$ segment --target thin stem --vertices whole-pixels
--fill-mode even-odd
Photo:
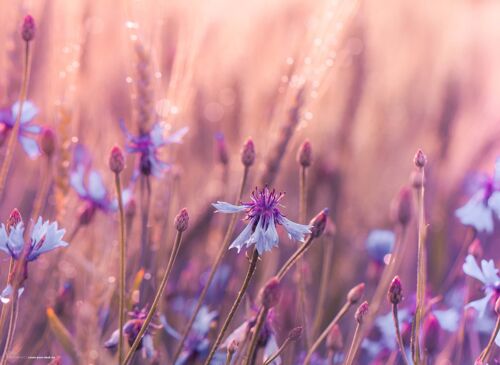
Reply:
[[[123,329],[125,321],[125,299],[126,261],[125,232],[125,221],[122,197],[122,191],[120,177],[119,173],[115,173],[115,183],[116,187],[119,211],[120,227],[120,247],[119,268],[120,271],[119,276],[120,280],[119,305],[119,335],[118,352],[119,364],[122,364],[123,360],[123,352],[124,338]]]
[[[396,333],[396,338],[403,360],[406,365],[409,365],[409,362],[407,358],[402,338],[400,331],[398,316],[398,309],[396,304],[393,304],[392,306],[393,320]]]
[[[303,365],[309,365],[313,354],[319,346],[325,339],[328,335],[331,330],[337,323],[347,312],[351,305],[351,304],[348,300],[340,310],[331,322],[327,327],[321,334],[313,344],[308,351],[304,361]]]
[[[485,362],[488,360],[489,354],[492,348],[496,338],[500,330],[500,316],[497,316],[497,319],[494,331],[492,333],[487,345],[480,355],[479,358],[481,361]]]
[[[333,242],[328,242],[326,248],[323,254],[322,273],[321,272],[320,287],[318,297],[318,301],[316,307],[315,314],[316,312],[314,323],[312,329],[312,336],[315,337],[321,325],[323,319],[325,306],[326,296],[328,289],[328,285],[331,283],[329,273],[330,275],[331,264],[333,252]]]
[[[356,326],[355,331],[353,338],[347,357],[347,359],[344,365],[350,365],[353,363],[355,355],[357,351],[357,344],[360,338],[361,332],[361,323],[358,322]]]
[[[49,157],[47,157],[46,162],[46,168],[44,173],[41,188],[37,192],[33,209],[32,218],[34,222],[41,214],[43,203],[46,201],[49,188],[51,179],[52,163],[51,165],[52,159]]]
[[[263,326],[267,316],[268,312],[268,308],[262,308],[258,316],[251,339],[250,345],[247,354],[244,364],[246,365],[250,365],[251,361],[255,357],[255,353],[257,349],[257,344],[260,336],[260,332]]]
[[[244,281],[235,301],[232,306],[218,335],[204,364],[209,365],[217,349],[220,344],[225,333],[234,316],[245,293],[248,287],[252,277],[255,271],[259,257],[258,250],[254,249],[251,261]]]
[[[6,304],[2,304],[2,309],[0,313],[0,337],[3,332],[3,330],[7,317],[7,308],[11,308]],[[11,274],[14,267],[14,264],[15,262],[13,258],[11,258],[9,263],[8,276]]]
[[[284,341],[283,343],[274,354],[273,354],[262,364],[265,365],[270,365],[275,359],[281,355],[281,354],[285,349],[289,343],[290,342],[290,338],[287,337]]]
[[[16,325],[17,321],[18,307],[18,290],[19,289],[15,288],[12,293],[11,312],[9,323],[8,331],[6,340],[0,363],[1,365],[5,365],[7,362],[7,358],[14,335]]]
[[[149,215],[151,200],[151,187],[150,180],[148,176],[142,176],[141,181],[141,244],[140,265],[147,273],[149,264],[149,230],[148,226],[149,222]],[[147,281],[143,280],[141,283],[140,294],[140,302],[144,304],[146,300],[147,295],[146,290]]]
[[[22,113],[24,103],[26,99],[30,73],[30,42],[25,42],[25,56],[24,65],[23,76],[19,98],[19,110],[17,114],[16,118],[7,146],[6,155],[1,168],[0,173],[0,196],[2,198],[5,187],[6,180],[10,167],[13,157],[15,148],[15,142],[18,136],[20,127],[20,121]]]
[[[159,304],[160,300],[163,295],[164,290],[171,272],[181,244],[182,232],[178,231],[177,232],[170,258],[168,262],[167,267],[164,274],[159,287],[157,291],[150,309],[145,320],[144,321],[138,334],[135,339],[126,356],[124,361],[121,365],[125,365],[129,363],[141,341],[143,336],[147,330],[151,322]]]
[[[225,362],[225,365],[230,365],[234,354],[233,350],[232,352],[228,351],[227,354]],[[175,364],[175,361],[172,363]]]
[[[281,268],[276,275],[277,279],[281,281],[286,274],[300,258],[310,246],[313,240],[313,236],[309,236],[306,242],[301,245],[295,252],[285,263]]]
[[[212,266],[206,283],[198,299],[196,306],[182,335],[173,358],[173,363],[175,364],[182,350],[184,344],[195,321],[197,315],[202,306],[211,284],[220,265],[229,247],[236,223],[237,215],[233,214],[232,216],[221,246],[215,261]],[[244,190],[248,175],[249,166],[245,166],[243,175],[240,187],[236,201],[236,205],[240,202]]]

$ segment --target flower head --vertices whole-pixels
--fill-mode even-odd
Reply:
[[[376,229],[371,231],[368,236],[365,242],[365,245],[369,255],[372,259],[378,263],[383,264],[386,258],[392,251],[394,247],[395,241],[395,235],[393,231],[387,230]]]
[[[31,101],[25,101],[23,104],[22,113],[20,118],[20,122],[18,139],[30,159],[35,159],[41,155],[40,149],[34,137],[42,132],[42,128],[38,125],[32,123],[38,112],[37,108]],[[14,103],[10,109],[4,109],[0,110],[0,144],[5,141],[8,134],[14,127],[18,113],[19,114],[20,102]]]
[[[149,132],[136,136],[132,135],[127,129],[123,120],[120,120],[120,126],[127,140],[126,151],[130,153],[136,153],[140,154],[140,162],[139,169],[142,174],[147,176],[152,175],[160,178],[166,169],[167,170],[170,166],[169,164],[163,161],[158,158],[159,149],[167,145],[175,143],[181,143],[183,137],[188,131],[187,127],[181,128],[166,138],[165,134],[166,124],[159,122],[154,124]]]
[[[251,201],[237,205],[219,201],[213,204],[217,212],[226,213],[233,213],[246,212],[245,218],[248,222],[247,226],[233,242],[229,248],[237,248],[238,252],[245,246],[249,247],[255,243],[257,251],[260,255],[278,245],[279,239],[275,225],[282,225],[285,229],[291,239],[303,242],[306,235],[312,231],[309,225],[298,224],[286,218],[279,210],[279,203],[284,196],[284,193],[278,193],[274,190],[269,190],[267,186],[260,191],[256,188],[251,197]]]

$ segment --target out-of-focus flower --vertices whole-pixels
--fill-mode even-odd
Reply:
[[[500,289],[500,278],[498,275],[498,269],[496,269],[493,260],[488,261],[484,260],[481,261],[481,269],[479,266],[474,257],[469,254],[466,258],[463,267],[464,273],[482,282],[485,295],[483,298],[471,302],[466,305],[466,308],[469,307],[476,309],[480,316],[484,316],[487,307],[490,302],[497,299],[498,294],[497,294]]]
[[[387,255],[391,253],[394,247],[395,241],[395,233],[389,230],[376,229],[371,231],[366,239],[365,244],[367,251],[370,257],[378,263],[383,264],[385,259]]]
[[[40,149],[35,139],[35,137],[42,132],[42,127],[32,123],[38,112],[37,108],[31,101],[25,101],[23,104],[22,112],[20,120],[19,132],[18,139],[30,159],[35,159],[41,155]],[[0,144],[4,143],[8,135],[13,128],[15,124],[18,113],[19,113],[20,103],[16,101],[10,109],[4,109],[0,110]]]
[[[140,310],[136,309],[128,313],[130,318],[123,327],[123,331],[125,338],[128,342],[129,346],[132,346],[144,323],[147,316],[147,312],[146,307]],[[137,348],[138,351],[142,350],[143,357],[150,359],[154,358],[156,354],[154,347],[153,339],[152,335],[154,330],[161,329],[161,325],[151,322],[148,327]],[[105,347],[109,349],[117,349],[119,338],[119,331],[118,329],[113,332],[108,340],[104,344]]]
[[[484,231],[488,233],[492,233],[494,226],[494,222],[493,217],[495,213],[497,217],[500,217],[500,158],[497,158],[495,165],[495,169],[493,177],[485,176],[481,178],[475,192],[467,203],[463,206],[455,211],[455,213],[459,220],[465,225],[471,226],[479,232]]]
[[[163,161],[158,158],[159,149],[167,145],[175,143],[181,143],[184,136],[188,131],[187,127],[182,128],[168,136],[165,135],[165,129],[166,125],[162,122],[158,122],[154,124],[149,132],[138,136],[132,135],[127,129],[123,120],[120,120],[120,126],[127,140],[126,151],[130,153],[136,153],[140,154],[140,160],[139,169],[142,174],[147,176],[152,175],[159,178],[171,165]]]
[[[275,225],[282,225],[287,232],[290,238],[304,243],[305,235],[310,233],[311,226],[296,223],[286,218],[280,211],[278,207],[280,201],[284,195],[283,193],[276,193],[275,190],[270,191],[267,186],[262,190],[255,189],[251,196],[251,201],[237,205],[219,201],[213,205],[217,210],[217,212],[228,213],[232,213],[247,212],[245,219],[249,221],[245,228],[232,243],[230,248],[237,248],[238,252],[245,246],[249,247],[255,243],[257,251],[260,255],[278,245],[279,239]]]

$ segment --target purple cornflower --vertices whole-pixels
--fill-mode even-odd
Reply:
[[[158,122],[154,124],[149,132],[136,136],[132,135],[125,126],[124,120],[119,120],[120,126],[127,140],[126,151],[130,153],[140,153],[140,158],[139,169],[142,174],[147,176],[152,175],[156,177],[161,177],[165,170],[166,170],[171,166],[158,158],[158,152],[161,147],[175,143],[181,143],[183,137],[188,131],[187,127],[182,128],[167,137],[165,135],[165,129],[166,125],[162,122]]]
[[[41,126],[32,123],[33,120],[38,113],[37,107],[31,101],[25,101],[23,104],[22,114],[20,120],[19,132],[18,139],[30,159],[35,159],[41,155],[40,149],[34,137],[42,132]],[[15,102],[9,110],[8,108],[0,110],[0,144],[4,142],[14,126],[19,112],[20,102]]]
[[[21,221],[8,230],[3,223],[0,228],[0,249],[10,255],[16,262],[12,272],[9,275],[8,285],[2,292],[0,297],[3,302],[8,301],[13,291],[13,287],[14,281],[22,294],[22,286],[28,275],[27,267],[29,262],[36,260],[42,254],[48,252],[60,247],[65,247],[69,244],[62,240],[65,230],[58,228],[57,222],[43,221],[40,216],[33,227],[28,241],[26,243],[24,237],[25,227],[23,222]]]
[[[278,245],[279,238],[276,228],[277,224],[283,226],[291,239],[304,242],[305,235],[310,233],[311,226],[295,223],[285,217],[279,210],[280,200],[284,197],[284,193],[278,193],[274,190],[270,191],[267,186],[263,190],[259,191],[257,187],[251,196],[251,201],[237,205],[219,201],[212,205],[217,209],[216,212],[227,213],[237,213],[245,211],[246,215],[245,219],[249,221],[245,228],[233,242],[229,248],[237,248],[239,252],[244,246],[249,247],[255,243],[257,251],[260,255]]]
[[[138,335],[147,316],[148,311],[144,308],[140,310],[136,309],[128,313],[130,318],[123,327],[124,338],[128,341],[129,346],[132,346],[137,336]],[[143,357],[150,359],[154,358],[156,354],[154,347],[153,339],[152,335],[154,330],[161,329],[162,325],[151,322],[148,327],[139,344],[136,351],[142,350]],[[113,349],[117,348],[119,337],[119,331],[118,329],[113,332],[108,340],[104,344],[105,347],[109,349]]]
[[[484,231],[492,234],[494,226],[493,213],[496,214],[497,218],[500,217],[500,158],[497,158],[495,165],[494,173],[492,177],[488,176],[481,176],[478,182],[477,190],[467,203],[463,206],[455,211],[455,214],[462,223],[462,224],[472,226],[479,232]]]
[[[472,255],[468,255],[463,266],[464,273],[482,282],[485,296],[478,300],[473,301],[467,304],[466,307],[471,307],[477,310],[480,316],[484,316],[487,307],[490,302],[494,302],[500,294],[500,278],[498,274],[498,270],[495,266],[493,259],[488,261],[484,260],[481,261],[481,269],[475,259]]]

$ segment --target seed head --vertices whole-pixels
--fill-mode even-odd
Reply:
[[[395,276],[392,281],[389,288],[388,292],[388,296],[389,302],[395,305],[399,304],[402,300],[403,299],[402,288],[401,282],[399,276]]]
[[[358,323],[361,324],[363,321],[364,316],[368,313],[369,306],[367,301],[364,301],[357,309],[355,313],[355,318]]]
[[[23,221],[22,216],[18,209],[14,208],[10,214],[9,218],[7,220],[6,224],[6,228],[7,234],[10,234],[11,229],[16,227],[17,225]]]
[[[175,227],[178,232],[182,232],[188,229],[189,217],[188,212],[186,208],[182,208],[175,218]]]
[[[427,158],[420,148],[416,153],[414,159],[414,163],[417,168],[421,169],[425,167],[427,160]]]
[[[348,302],[352,305],[353,304],[357,303],[362,297],[364,293],[365,285],[365,283],[360,283],[354,287],[348,292],[347,297]]]
[[[311,237],[316,238],[320,237],[323,233],[325,229],[327,223],[329,208],[325,208],[320,212],[310,221],[311,231]]]
[[[277,305],[280,299],[281,295],[281,285],[279,279],[276,277],[272,277],[266,284],[260,293],[261,301],[264,308],[269,309]]]
[[[254,144],[252,138],[248,138],[244,145],[243,144],[243,148],[241,152],[241,160],[244,166],[249,167],[254,164],[255,158],[255,149]]]
[[[54,153],[56,144],[55,135],[53,129],[46,127],[48,128],[44,128],[42,133],[40,142],[41,148],[45,155],[49,157],[52,157],[53,153]]]
[[[120,147],[116,146],[114,146],[110,152],[109,163],[110,170],[116,174],[118,174],[123,171],[125,164],[125,160],[123,152]]]
[[[23,21],[23,23],[21,29],[21,35],[23,40],[27,42],[29,42],[34,39],[35,33],[35,28],[36,30],[34,18],[30,15],[26,15]]]
[[[302,167],[308,167],[311,165],[312,161],[312,150],[310,142],[307,140],[303,142],[303,143],[300,147],[297,154],[297,160]]]
[[[288,339],[292,341],[296,341],[297,340],[301,337],[303,329],[301,326],[299,326],[294,328],[289,332],[288,337]]]
[[[340,328],[338,324],[335,324],[332,328],[328,334],[326,342],[327,348],[331,351],[338,351],[342,350],[344,346],[343,337]]]

